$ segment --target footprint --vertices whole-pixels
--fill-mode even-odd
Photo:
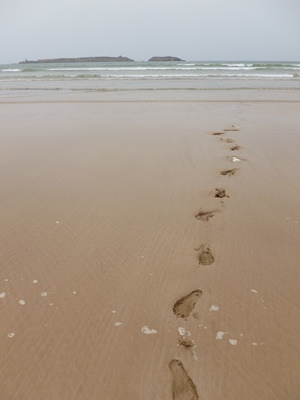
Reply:
[[[187,348],[190,348],[195,346],[195,344],[192,340],[184,339],[178,339],[177,342],[179,346]]]
[[[235,147],[234,145],[231,149],[231,151],[235,151],[240,149],[240,146],[236,145]]]
[[[199,398],[196,387],[192,380],[187,373],[181,361],[174,359],[169,363],[169,367],[172,375],[172,396],[173,400],[198,400]]]
[[[238,171],[238,169],[234,168],[235,169],[225,170],[220,172],[221,175],[226,176],[231,176],[235,175]]]
[[[189,294],[180,299],[174,304],[173,309],[174,314],[183,318],[186,320],[194,308],[197,302],[198,298],[202,296],[202,291],[198,289],[193,291]]]
[[[209,265],[213,264],[214,260],[214,257],[211,252],[210,248],[206,245],[204,245],[202,250],[201,252],[198,256],[199,264],[202,265]]]
[[[215,210],[211,211],[204,212],[200,211],[195,217],[196,218],[199,220],[204,221],[209,221],[209,219],[213,217],[217,211],[218,210]]]
[[[233,125],[231,128],[224,129],[224,132],[233,132],[241,130],[237,127]]]
[[[212,133],[212,135],[219,136],[219,135],[223,135],[225,133],[223,132],[216,132]]]
[[[226,194],[226,193],[225,189],[221,188],[218,188],[214,189],[218,192],[215,195],[216,198],[220,198],[229,197]]]
[[[234,140],[232,139],[227,139],[226,142],[229,143],[234,143]]]

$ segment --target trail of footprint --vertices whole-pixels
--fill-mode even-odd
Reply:
[[[226,176],[231,176],[235,175],[238,171],[238,169],[234,168],[235,169],[225,170],[220,172],[221,175]]]
[[[181,361],[174,359],[168,364],[172,375],[172,396],[173,400],[198,400],[199,398],[196,387],[192,380],[187,373]],[[174,314],[186,320],[193,310],[199,298],[202,294],[201,290],[197,289],[180,299],[174,304],[173,309]],[[211,265],[215,260],[208,245],[202,245],[202,252],[198,255],[199,265]],[[198,220],[207,221],[214,216],[218,210],[213,210],[211,211],[201,211],[195,216]],[[193,341],[184,338],[177,341],[179,346],[187,348],[191,348],[195,345]],[[225,132],[234,132],[240,129],[233,125],[228,129],[224,129],[223,132],[215,132],[211,135],[217,136],[224,135]],[[238,169],[234,168],[229,170],[221,171],[220,174],[224,176],[231,176],[237,174]],[[225,189],[221,188],[216,188],[215,198],[221,198],[226,197]],[[236,145],[230,148],[232,152],[240,149],[240,146]],[[226,139],[226,143],[234,143],[234,140],[230,139]],[[221,137],[220,140],[224,140]]]
[[[206,245],[204,246],[203,247],[201,252],[198,256],[199,264],[202,265],[209,265],[213,264],[215,259],[211,252],[210,248]]]
[[[169,367],[172,375],[172,394],[173,400],[198,400],[199,398],[196,387],[192,380],[187,373],[181,361],[174,359],[169,363]]]
[[[203,212],[205,211],[201,211],[194,217],[197,218],[198,220],[205,221],[209,221],[209,219],[215,216],[216,212],[218,212],[218,210],[212,210],[214,211],[209,211]]]
[[[180,299],[175,303],[173,307],[173,311],[175,315],[185,319],[186,320],[194,308],[197,302],[198,298],[202,296],[202,291],[198,289],[193,291],[189,294]]]

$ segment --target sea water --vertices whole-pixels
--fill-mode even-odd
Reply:
[[[255,88],[260,89],[268,88],[283,89],[300,89],[300,62],[201,62],[197,61],[155,62],[144,62],[120,62],[108,63],[104,62],[54,63],[43,64],[37,63],[0,65],[0,90],[26,89],[39,90],[43,89],[54,90],[62,89],[67,90],[95,91],[100,90],[138,90],[189,89],[193,90],[214,89],[251,89]]]

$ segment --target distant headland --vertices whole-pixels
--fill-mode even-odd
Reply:
[[[42,63],[63,63],[84,62],[130,62],[135,61],[127,57],[120,56],[116,57],[100,56],[102,57],[91,57],[69,58],[64,58],[48,59],[44,59],[32,60],[30,61],[26,59],[23,61],[19,62],[19,64],[23,64]]]
[[[119,56],[117,57],[101,56],[99,57],[90,57],[68,58],[63,58],[47,59],[29,60],[25,59],[24,61],[20,61],[19,64],[26,64],[49,63],[64,63],[87,62],[132,62],[136,61],[127,57]],[[156,61],[185,61],[177,57],[169,56],[164,56],[162,57],[158,56],[154,56],[148,60],[149,62]]]

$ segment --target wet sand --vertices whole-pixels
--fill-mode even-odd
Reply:
[[[299,262],[300,212],[300,142],[299,127],[300,99],[289,91],[228,93],[206,92],[198,102],[196,93],[182,91],[151,95],[151,101],[124,93],[119,97],[102,93],[92,98],[77,94],[76,101],[48,94],[31,102],[18,96],[0,104],[1,237],[0,302],[1,318],[0,335],[1,361],[0,396],[2,400],[106,399],[181,400],[205,399],[210,400],[296,400],[300,394],[300,347],[298,337],[300,326]]]

